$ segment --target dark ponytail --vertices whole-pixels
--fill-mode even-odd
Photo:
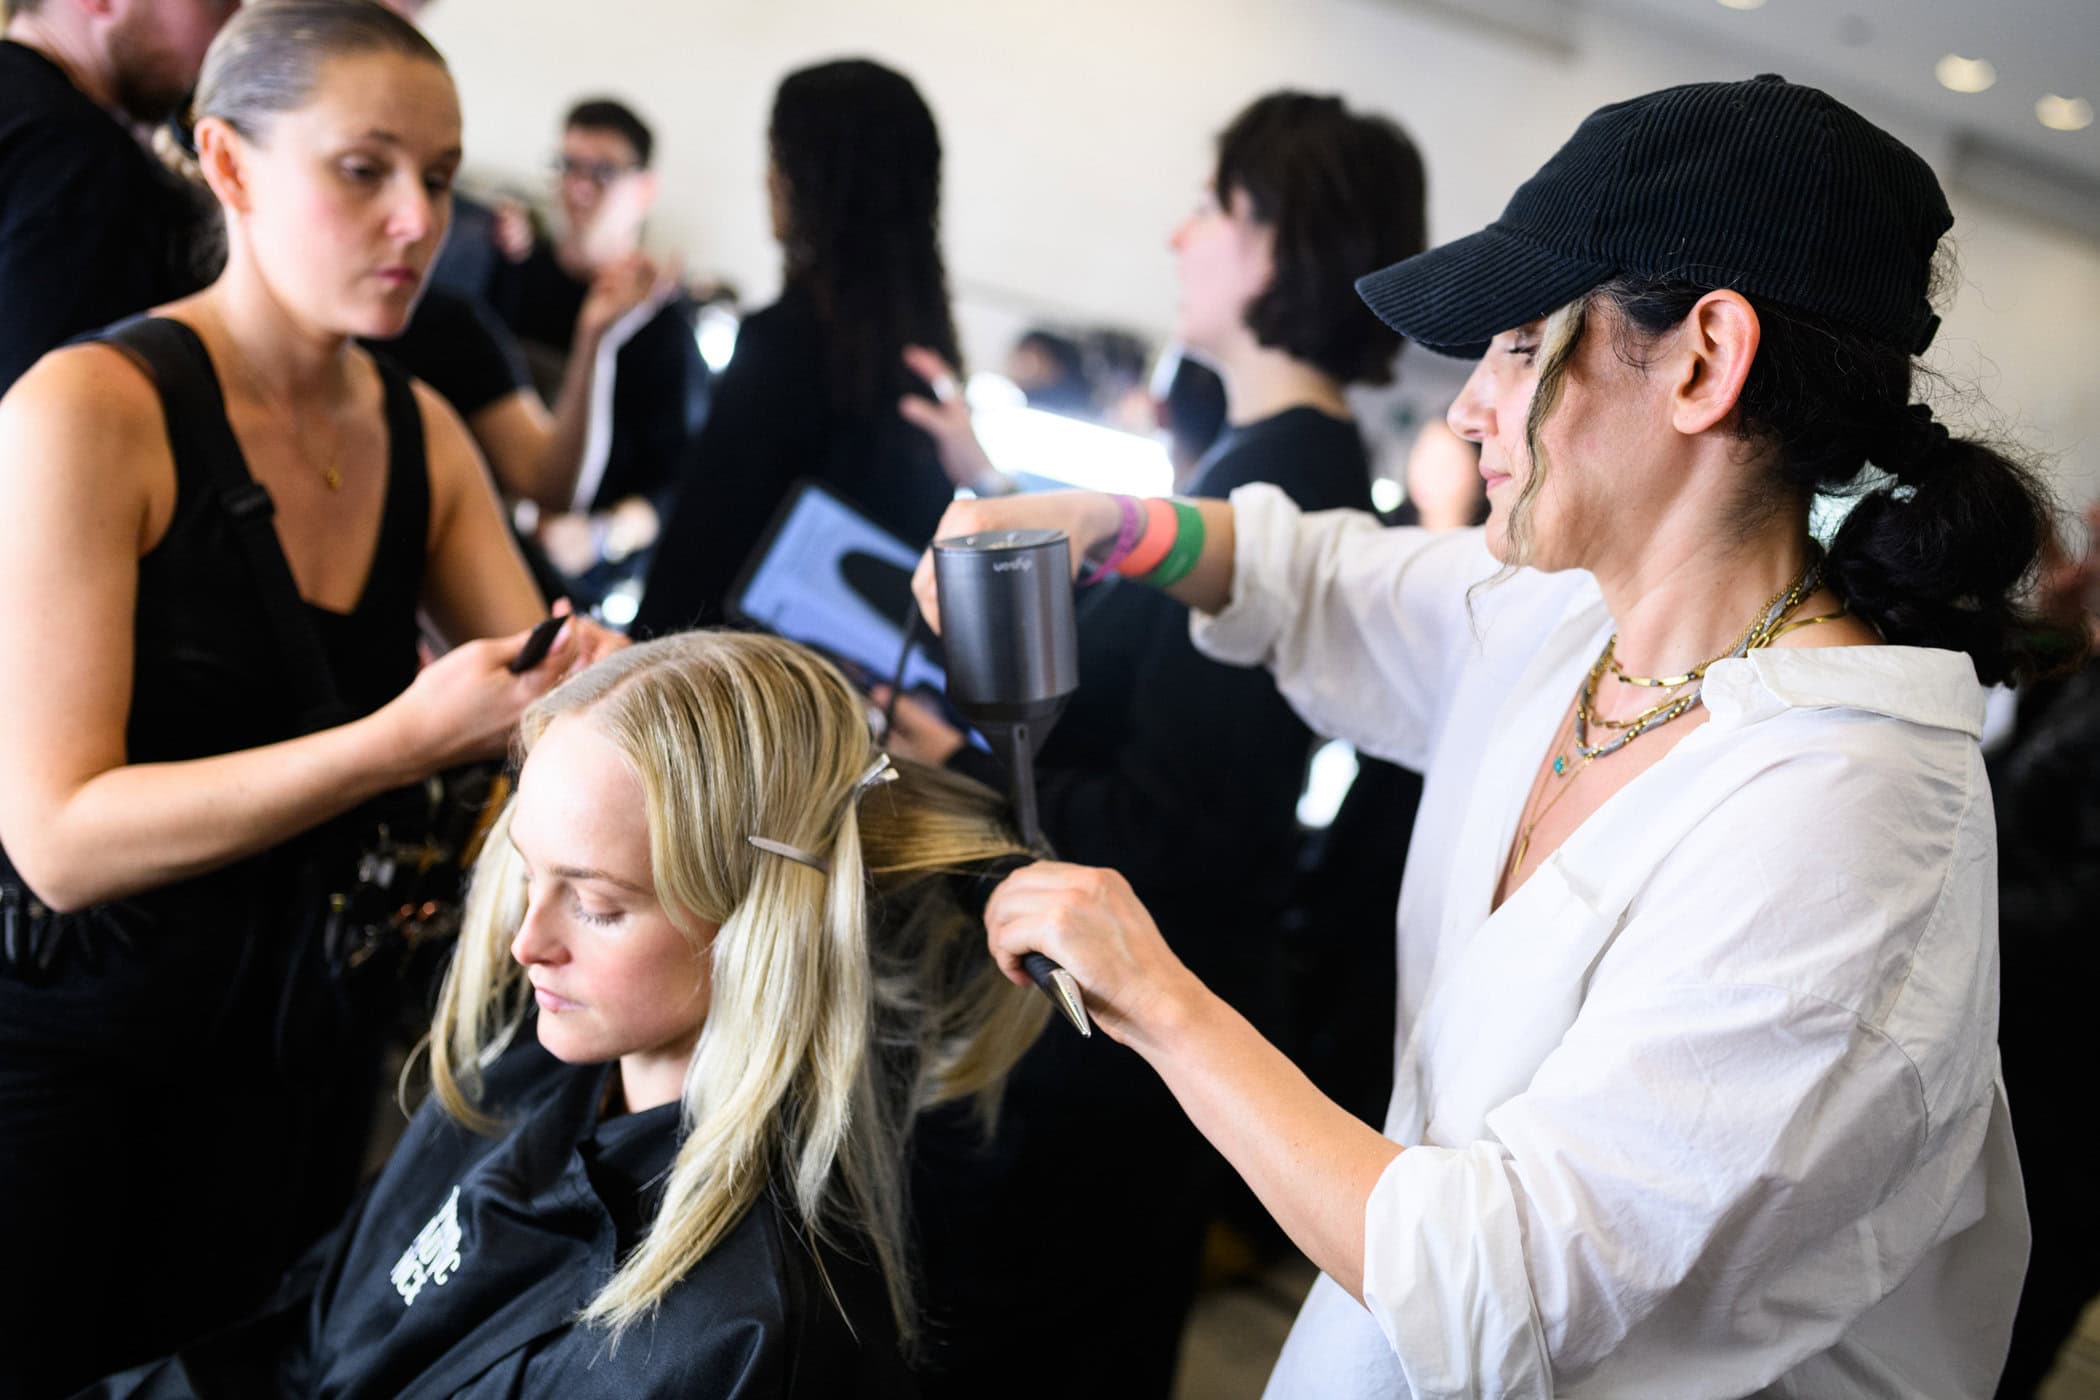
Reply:
[[[1966,651],[1984,684],[2025,681],[2075,658],[2077,643],[2041,623],[2022,597],[2053,524],[2054,507],[2032,468],[2007,448],[1952,435],[1926,405],[1910,402],[1914,367],[1910,351],[1841,324],[1752,298],[1762,328],[1759,348],[1738,402],[1738,434],[1777,446],[1770,490],[1746,505],[1752,513],[1798,507],[1818,494],[1856,499],[1828,548],[1824,576],[1853,612],[1874,626],[1888,643]],[[1594,294],[1619,310],[1618,350],[1638,365],[1643,345],[1678,324],[1710,289],[1681,279],[1620,277]]]

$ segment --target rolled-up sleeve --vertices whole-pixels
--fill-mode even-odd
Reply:
[[[1478,530],[1433,533],[1410,527],[1387,528],[1368,513],[1344,510],[1302,513],[1278,487],[1258,482],[1232,492],[1235,523],[1234,583],[1230,603],[1216,615],[1193,614],[1191,625],[1196,647],[1222,663],[1270,668],[1281,692],[1310,727],[1326,736],[1345,739],[1369,754],[1420,769],[1424,764],[1433,726],[1460,663],[1459,647],[1475,643],[1468,591],[1498,570]]]

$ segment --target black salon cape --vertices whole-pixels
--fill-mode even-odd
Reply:
[[[238,1396],[415,1397],[706,1397],[714,1399],[885,1397],[915,1394],[902,1372],[885,1292],[877,1271],[825,1247],[822,1265],[768,1196],[667,1296],[653,1323],[639,1324],[612,1349],[603,1330],[574,1320],[654,1212],[676,1145],[678,1104],[596,1122],[610,1066],[563,1066],[539,1048],[529,1028],[489,1075],[488,1103],[501,1108],[509,1129],[494,1139],[474,1135],[426,1104],[362,1204],[292,1272],[277,1300],[258,1317],[163,1361],[107,1380],[83,1395],[161,1400]]]

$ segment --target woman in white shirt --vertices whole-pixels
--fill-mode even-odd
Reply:
[[[1977,736],[1985,684],[2033,669],[2037,636],[2013,599],[2048,517],[2024,469],[1909,404],[1912,358],[1931,341],[1933,253],[1952,216],[1922,160],[1825,94],[1770,78],[1675,88],[1595,112],[1487,230],[1365,278],[1358,288],[1381,318],[1434,351],[1482,357],[1449,419],[1481,452],[1493,515],[1484,531],[1430,536],[1345,512],[1305,515],[1260,485],[1199,505],[1078,495],[958,504],[942,531],[1056,524],[1106,566],[1138,570],[1195,608],[1198,645],[1221,659],[1268,666],[1312,726],[1427,773],[1398,919],[1400,1001],[1395,1093],[1381,1134],[1336,1107],[1178,963],[1114,873],[1043,863],[1012,876],[988,911],[992,948],[1016,979],[1022,952],[1041,949],[1076,974],[1104,1028],[1142,1053],[1323,1273],[1270,1380],[1270,1396],[1965,1397],[1991,1394],[2019,1285],[2028,1232],[1996,1061],[1995,837]],[[1810,500],[1840,490],[1860,497],[1825,553],[1809,536]]]

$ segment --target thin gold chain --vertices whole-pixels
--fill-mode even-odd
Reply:
[[[261,381],[254,373],[243,350],[221,317],[221,327],[248,390],[269,412],[303,457],[308,455],[307,440],[298,432],[295,419],[287,415],[281,405],[262,389]],[[342,432],[338,423],[324,464],[317,470],[322,482],[330,492],[341,490],[343,477],[339,467]]]

